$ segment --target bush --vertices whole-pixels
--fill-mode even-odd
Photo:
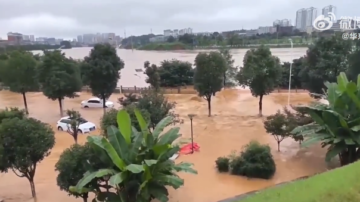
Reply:
[[[240,156],[235,156],[231,159],[230,164],[230,168],[231,174],[244,176],[252,178],[258,178],[267,179],[271,178],[274,174],[276,170],[276,166],[271,153],[270,147],[267,145],[262,145],[256,141],[252,141],[245,146],[243,150],[240,154]]]
[[[124,107],[125,107],[131,104],[136,103],[138,102],[140,98],[139,97],[138,95],[131,93],[127,94],[124,94],[124,97],[118,98],[118,103],[122,105]]]
[[[87,192],[79,194],[71,192],[69,189],[70,186],[75,186],[77,183],[83,176],[86,171],[88,166],[87,162],[90,158],[91,149],[89,145],[81,145],[75,144],[65,150],[64,150],[55,166],[55,171],[59,171],[57,178],[57,184],[62,191],[66,191],[70,195],[75,196],[76,198],[80,197],[84,199],[85,202],[88,197],[88,193]]]
[[[117,116],[118,110],[114,109],[110,109],[102,116],[100,121],[101,133],[102,135],[106,135],[106,130],[109,126],[113,126],[118,127],[117,120]]]
[[[220,157],[215,161],[216,165],[216,166],[219,172],[228,172],[229,170],[229,163],[230,159],[226,157]]]

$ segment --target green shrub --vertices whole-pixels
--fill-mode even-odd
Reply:
[[[117,116],[118,110],[113,108],[109,110],[104,114],[103,115],[100,120],[100,124],[101,132],[102,135],[106,135],[106,130],[109,126],[113,126],[118,127],[117,120]]]
[[[228,172],[229,170],[229,163],[230,159],[226,157],[220,157],[215,161],[216,165],[216,166],[219,172]]]
[[[267,179],[271,178],[274,174],[276,170],[276,166],[271,153],[270,147],[267,145],[262,145],[256,141],[252,141],[245,146],[239,156],[233,157],[230,162],[230,169],[232,174],[236,175],[240,175],[252,178],[258,178]]]

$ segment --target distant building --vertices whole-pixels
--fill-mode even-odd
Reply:
[[[285,34],[289,34],[293,33],[294,29],[294,26],[278,26],[277,28],[276,26],[277,32],[278,33]]]
[[[182,29],[178,30],[180,29],[169,30],[171,29],[164,30],[164,36],[168,37],[171,36],[178,37],[176,36],[187,34],[192,34],[193,32],[192,28],[186,28]]]
[[[161,42],[165,42],[166,41],[168,37],[166,36],[161,36],[163,35],[159,36],[156,36],[149,39],[150,42],[152,43]]]
[[[10,32],[7,34],[8,41],[10,42],[14,42],[18,43],[22,41],[23,37],[24,36],[20,33],[16,33]]]
[[[267,33],[271,34],[276,32],[276,27],[270,26],[266,26],[262,27],[259,27],[258,30],[258,34],[269,34]]]
[[[168,36],[166,37],[171,36],[173,35],[173,31],[169,29],[165,30],[164,31],[164,36]]]
[[[258,34],[258,30],[257,29],[254,29],[250,30],[246,30],[245,34],[246,32],[246,36],[251,37],[249,36],[253,36],[257,34]]]
[[[84,34],[83,37],[83,43],[86,44],[93,44],[95,39],[95,35],[93,34]]]
[[[281,20],[277,20],[273,22],[273,25],[274,27],[279,26],[286,26],[284,27],[289,26],[291,26],[291,20],[287,19],[283,19]]]
[[[185,29],[180,29],[179,31],[179,35],[190,34],[192,34],[192,29],[190,28],[183,28]]]
[[[35,36],[34,35],[30,35],[30,41],[33,42],[35,41]]]
[[[82,35],[78,35],[77,38],[77,42],[82,43],[83,43],[83,36]]]
[[[306,9],[303,8],[303,9],[298,10],[296,13],[296,21],[295,25],[296,29],[301,30],[299,31],[304,31],[306,28]]]
[[[296,29],[300,30],[301,31],[306,31],[310,26],[311,28],[312,24],[316,18],[317,16],[317,9],[313,7],[312,7],[305,9],[305,8],[298,10],[296,14],[296,21],[295,25]]]
[[[311,7],[307,9],[306,12],[306,27],[308,27],[312,26],[313,23],[317,17],[317,9],[313,7]]]
[[[209,36],[213,33],[209,32],[198,32],[193,34],[196,34],[194,35],[201,36]]]
[[[336,7],[332,5],[331,5],[324,7],[322,10],[322,15],[327,16],[328,16],[329,11],[330,12],[335,14],[336,16]]]

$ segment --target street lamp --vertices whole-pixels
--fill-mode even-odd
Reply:
[[[291,59],[290,63],[289,78],[289,83],[288,98],[288,106],[290,106],[290,101],[291,85],[292,69],[292,65],[293,61]],[[291,37],[289,40],[291,45],[291,49],[290,53],[291,51],[291,55],[292,57],[293,43]]]
[[[191,127],[191,141],[192,149],[192,153],[194,153],[194,149],[193,134],[193,118],[197,115],[193,114],[188,114],[189,119],[190,117]]]

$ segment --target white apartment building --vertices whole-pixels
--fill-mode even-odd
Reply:
[[[276,33],[274,32],[276,32],[276,27],[270,26],[265,26],[263,27],[259,27],[258,30],[258,34]]]
[[[295,28],[301,31],[307,31],[309,26],[310,28],[317,16],[317,9],[313,7],[311,7],[306,9],[305,8],[298,10],[296,14],[296,19]]]
[[[336,16],[336,7],[332,5],[331,5],[324,7],[322,10],[322,15],[327,16],[328,16],[329,11],[330,12],[335,14]]]
[[[194,34],[199,36],[201,35],[202,36],[209,36],[213,33],[209,32],[198,32]]]
[[[192,34],[193,32],[192,28],[186,28],[182,29],[178,30],[180,29],[169,30],[171,29],[164,30],[164,34],[163,35],[167,37],[172,36],[176,37],[180,35],[188,34]]]
[[[317,16],[317,9],[313,7],[311,7],[307,9],[306,12],[306,27],[312,27],[312,24],[315,20]]]

